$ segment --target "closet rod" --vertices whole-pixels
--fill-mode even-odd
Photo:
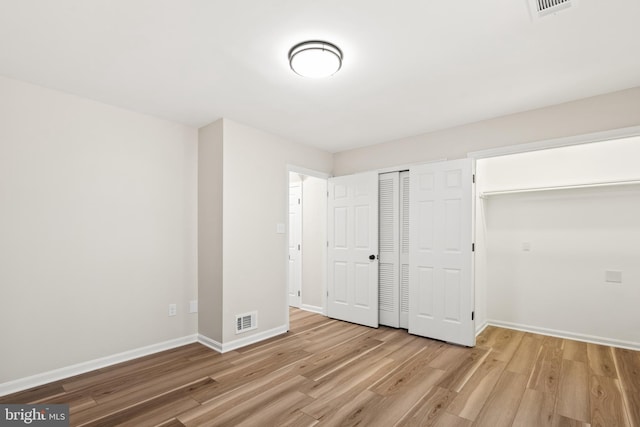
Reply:
[[[640,180],[626,180],[622,181],[616,181],[593,183],[589,183],[572,185],[558,186],[538,187],[534,188],[518,189],[484,192],[480,194],[480,198],[486,198],[491,196],[522,193],[535,192],[548,191],[572,189],[586,188],[605,187],[615,186],[634,185],[640,184]]]

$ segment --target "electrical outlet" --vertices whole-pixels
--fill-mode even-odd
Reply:
[[[168,313],[169,316],[175,316],[177,313],[177,305],[175,304],[169,304],[169,308]]]
[[[197,313],[198,311],[198,301],[196,300],[191,300],[189,304],[189,313]]]

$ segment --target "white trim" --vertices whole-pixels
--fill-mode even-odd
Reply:
[[[302,304],[300,307],[300,309],[310,312],[316,313],[319,314],[324,315],[324,311],[323,307],[315,306],[306,304]]]
[[[288,332],[289,329],[287,325],[284,325],[265,331],[246,337],[234,340],[226,343],[222,343],[222,353],[230,351],[253,344]]]
[[[291,172],[289,172],[289,188],[288,197],[287,220],[287,237],[286,241],[291,242],[290,232],[292,227],[291,221],[291,202],[290,197],[292,188],[298,188],[299,196],[299,214],[294,216],[294,222],[293,226],[299,234],[299,242],[297,259],[297,263],[299,267],[295,278],[291,277],[289,264],[291,260],[290,253],[289,242],[287,245],[287,254],[286,258],[287,262],[287,305],[299,308],[302,303],[302,299],[303,265],[303,254],[305,250],[305,245],[303,241],[303,225],[305,197],[304,192],[304,181],[291,183]],[[292,278],[297,282],[297,297],[294,295],[293,301],[290,293]]]
[[[485,322],[481,325],[476,327],[476,337],[482,333],[489,325],[489,323],[487,322]]]
[[[387,167],[379,168],[375,168],[365,172],[376,172],[379,174],[394,172],[398,172],[409,171],[413,167],[434,163],[442,162],[448,160],[448,158],[439,158],[434,160],[421,161],[399,165]],[[335,178],[344,176],[355,175],[364,172],[354,172],[352,173],[336,176],[331,176],[331,178]]]
[[[197,341],[201,344],[205,346],[210,348],[219,353],[222,353],[222,344],[204,335],[198,333],[197,337]]]
[[[626,138],[636,136],[640,136],[640,126],[633,126],[624,128],[574,136],[545,140],[502,147],[478,151],[468,153],[466,157],[477,159],[487,158],[511,154],[515,154],[546,149],[553,148],[599,142]]]
[[[449,160],[446,158],[440,158],[438,159],[430,160],[426,161],[422,161],[400,165],[395,166],[376,169],[376,171],[380,174],[392,172],[400,172],[409,170],[413,167],[427,164],[440,162]]]
[[[327,179],[331,176],[326,173],[310,169],[289,164],[287,164],[287,173],[291,172],[322,179]]]
[[[225,343],[220,343],[210,338],[200,334],[198,336],[198,342],[218,352],[223,353],[263,341],[270,338],[286,333],[289,329],[287,325],[284,325],[246,337],[238,339]]]
[[[96,359],[45,372],[31,376],[7,382],[0,384],[0,396],[10,394],[45,384],[74,376],[141,357],[193,343],[197,341],[197,337],[195,334],[135,349]]]
[[[602,345],[640,351],[640,343],[636,342],[626,341],[596,336],[546,328],[509,322],[505,322],[496,320],[490,320],[486,323],[489,325],[533,333],[567,339]]]

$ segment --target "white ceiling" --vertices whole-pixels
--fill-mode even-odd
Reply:
[[[640,0],[582,0],[574,7],[540,20],[531,20],[527,0],[444,1],[426,0],[381,1],[369,0],[0,0],[0,74],[136,111],[199,127],[224,116],[295,141],[335,152],[632,87],[640,86]],[[288,68],[287,53],[292,45],[308,39],[324,39],[338,45],[345,54],[341,72],[326,80],[310,80],[297,76]]]

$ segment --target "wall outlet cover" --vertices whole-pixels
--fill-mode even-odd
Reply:
[[[608,283],[614,283],[621,284],[622,282],[622,272],[620,271],[616,271],[609,270],[605,271],[605,281]]]
[[[189,313],[197,313],[198,311],[198,301],[196,300],[191,300],[189,304]]]

